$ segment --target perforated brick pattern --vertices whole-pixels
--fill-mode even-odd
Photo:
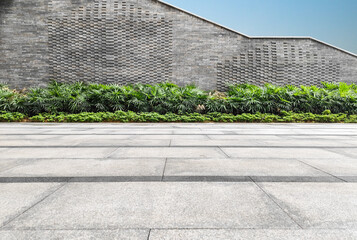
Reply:
[[[48,19],[49,43],[49,55],[50,77],[58,81],[73,82],[79,81],[124,84],[136,83],[140,82],[152,84],[169,80],[172,76],[172,21],[166,19],[143,9],[135,5],[120,1],[102,1],[96,0],[95,2],[72,10],[68,15]]]
[[[217,88],[220,90],[226,90],[229,84],[241,84],[246,83],[262,85],[268,83],[279,85],[320,85],[321,81],[334,82],[339,81],[341,69],[340,63],[331,57],[326,57],[322,55],[317,51],[307,50],[303,48],[287,42],[271,42],[268,44],[258,44],[254,48],[239,54],[231,59],[226,60],[217,64]]]
[[[225,89],[228,83],[245,83],[262,84],[266,83],[304,85],[314,85],[323,81],[339,81],[357,84],[357,56],[308,38],[251,38],[164,4],[156,0],[0,0],[0,82],[4,82],[15,88],[24,88],[44,86],[51,80],[67,82],[83,81],[88,82],[125,84],[138,82],[151,83],[170,81],[182,86],[190,84],[194,84],[204,90]]]

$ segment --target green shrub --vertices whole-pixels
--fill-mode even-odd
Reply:
[[[227,93],[213,92],[205,92],[193,86],[180,87],[171,83],[163,83],[154,85],[142,84],[129,85],[127,86],[77,83],[67,84],[52,82],[45,88],[35,88],[22,92],[12,90],[1,84],[0,89],[0,111],[18,112],[31,116],[42,114],[57,114],[61,113],[76,114],[87,112],[109,112],[114,113],[119,111],[140,113],[145,112],[157,113],[163,115],[171,113],[182,115],[197,113],[209,114],[216,112],[236,115],[246,113],[254,114],[242,118],[248,121],[255,121],[253,115],[258,112],[279,115],[284,112],[309,113],[326,115],[333,113],[357,114],[357,86],[353,84],[340,83],[338,84],[326,83],[320,88],[314,86],[310,87],[300,86],[302,87],[289,86],[279,87],[268,84],[262,87],[246,84],[230,86]],[[187,119],[187,121],[206,121],[194,115]],[[156,114],[148,116],[153,122],[162,121]],[[220,115],[221,119],[228,122],[235,121],[230,116]],[[267,116],[265,122],[274,121],[274,117]],[[137,115],[138,121],[147,117]],[[88,120],[97,121],[90,116],[85,116]]]
[[[75,114],[62,113],[54,114],[44,113],[46,114],[39,114],[31,117],[27,117],[23,114],[19,113],[0,112],[0,121],[6,121],[11,122],[20,121],[43,122],[121,122],[125,123],[130,122],[223,122],[227,123],[240,122],[255,122],[260,123],[283,122],[308,122],[331,123],[357,123],[357,115],[337,114],[324,114],[302,113],[297,113],[282,111],[281,115],[278,115],[266,113],[258,113],[252,114],[246,113],[237,115],[215,112],[206,114],[190,113],[181,115],[172,113],[162,114],[151,112],[136,113],[131,111],[118,111],[116,112],[100,112],[96,113],[90,112],[86,112]]]
[[[25,119],[25,115],[21,113],[13,112],[15,113],[10,112],[6,112],[0,111],[0,122],[20,122],[24,120]]]
[[[327,110],[333,113],[344,113],[357,114],[357,85],[353,84],[349,85],[345,83],[334,84],[330,83],[323,83],[323,87],[319,88],[315,86],[307,87],[303,86],[299,87],[291,86],[279,87],[268,84],[262,87],[246,84],[230,86],[228,93],[229,99],[234,102],[236,106],[238,106],[236,113],[251,113],[256,112],[273,113],[278,114],[282,111],[305,112],[317,113],[320,114]]]

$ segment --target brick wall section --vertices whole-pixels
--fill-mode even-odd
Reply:
[[[332,82],[344,81],[345,82],[357,82],[357,77],[356,58],[350,55],[310,39],[273,39],[263,38],[265,39],[251,39],[247,50],[238,52],[235,56],[223,59],[218,65],[218,89],[225,89],[226,84],[237,83],[245,83],[260,84],[269,83],[281,85],[289,84],[294,85],[320,85],[321,81]]]
[[[46,24],[47,8],[45,0],[25,0],[21,1],[13,0],[1,0],[0,5],[0,82],[7,82],[13,87],[19,88],[24,87],[42,85],[47,81],[48,77],[47,28]]]
[[[151,83],[171,81],[181,85],[194,84],[204,89],[226,89],[227,84],[248,82],[255,84],[271,83],[276,84],[315,85],[323,81],[357,82],[357,57],[311,39],[287,38],[251,38],[211,23],[165,4],[152,0],[0,0],[0,82],[6,82],[16,88],[44,85],[51,79],[66,82],[82,81],[91,82],[124,84],[140,82]]]

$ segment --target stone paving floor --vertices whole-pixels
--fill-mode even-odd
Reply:
[[[105,239],[160,240],[173,239],[177,240],[256,239],[325,239],[357,239],[357,124],[64,124],[2,123],[0,127],[0,240],[26,239]]]

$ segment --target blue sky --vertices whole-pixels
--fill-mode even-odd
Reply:
[[[357,0],[163,0],[163,1],[184,9],[250,36],[310,36],[357,54]]]

